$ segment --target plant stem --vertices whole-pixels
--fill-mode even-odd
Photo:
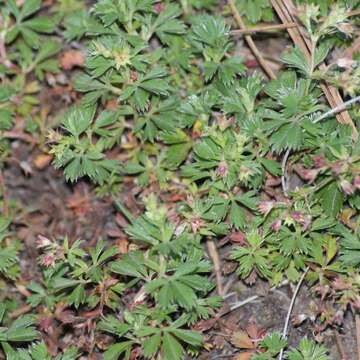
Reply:
[[[360,101],[360,95],[343,103],[330,110],[319,117],[312,122],[317,123],[322,120],[330,116],[338,113],[343,111],[347,108],[353,104]]]

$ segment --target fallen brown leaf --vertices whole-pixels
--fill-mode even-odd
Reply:
[[[236,360],[250,360],[251,358],[254,354],[253,352],[244,352],[239,354],[233,359]]]
[[[243,349],[255,349],[256,347],[255,345],[249,336],[246,331],[239,330],[239,331],[234,332],[231,337],[231,343],[238,348]]]
[[[115,244],[118,249],[120,254],[124,254],[128,253],[129,247],[129,243],[127,239],[128,238],[122,237],[117,239],[116,240]]]
[[[70,70],[76,66],[83,66],[85,61],[84,56],[81,51],[77,50],[71,50],[64,52],[61,57],[60,60],[61,67],[65,70]]]
[[[39,154],[34,158],[33,162],[35,166],[38,170],[42,170],[46,168],[51,162],[52,160],[52,156],[47,154]]]

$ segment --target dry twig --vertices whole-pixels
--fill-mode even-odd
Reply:
[[[358,360],[360,360],[360,315],[358,314],[355,315],[356,332],[357,346]]]
[[[232,35],[239,35],[255,33],[260,32],[266,32],[276,30],[280,30],[298,26],[296,23],[292,22],[290,23],[278,24],[274,24],[259,26],[251,28],[248,28],[233,30],[229,33]]]
[[[338,113],[343,111],[347,108],[353,104],[360,101],[360,96],[358,96],[345,102],[339,105],[323,114],[312,122],[316,123],[319,122],[324,119],[330,116]]]
[[[347,356],[345,350],[340,336],[338,332],[339,331],[334,330],[334,334],[336,342],[341,358],[341,360],[350,360]]]
[[[209,255],[214,265],[214,269],[216,278],[217,289],[220,296],[223,296],[224,294],[222,283],[221,264],[220,257],[217,250],[215,243],[212,239],[208,239],[207,242],[207,246]]]
[[[287,161],[290,154],[290,149],[287,149],[287,150],[282,160],[282,173],[281,182],[283,191],[285,195],[286,197],[288,193],[288,186],[287,179],[288,181],[287,165]]]
[[[257,48],[251,36],[252,35],[245,35],[245,40],[256,58],[266,74],[270,79],[276,79],[276,77],[273,71],[270,67]],[[235,19],[240,28],[241,29],[245,31],[246,27],[239,12],[237,8],[234,0],[228,0],[228,3]]]
[[[308,273],[309,269],[310,268],[306,268],[306,269],[302,275],[294,291],[289,308],[287,314],[282,334],[282,336],[285,340],[287,337],[289,324],[292,311],[297,297],[298,293],[307,273]],[[280,352],[278,360],[282,360],[284,352],[284,347]]]

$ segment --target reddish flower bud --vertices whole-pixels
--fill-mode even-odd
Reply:
[[[36,246],[37,248],[41,248],[49,246],[52,244],[51,240],[46,237],[42,235],[38,235],[36,242]]]
[[[360,188],[360,176],[358,175],[357,177],[356,175],[353,181],[353,184],[355,188],[359,190]]]
[[[264,215],[266,216],[274,207],[275,206],[275,202],[273,201],[261,201],[258,206],[259,212]]]
[[[291,216],[293,220],[299,223],[303,221],[303,217],[302,213],[298,211],[293,211],[295,212],[292,212]]]
[[[296,222],[302,225],[303,230],[306,230],[309,226],[311,223],[311,218],[309,215],[305,215],[298,211],[294,211],[291,215],[292,219]]]
[[[53,254],[47,254],[43,256],[41,260],[41,264],[46,267],[50,267],[55,265],[55,258]]]
[[[226,163],[227,162],[220,162],[220,163],[216,171],[217,175],[221,177],[226,177],[228,173],[228,167]]]
[[[350,195],[354,193],[355,189],[352,184],[348,181],[344,179],[342,179],[340,183],[341,188],[345,194]]]
[[[131,71],[130,73],[130,77],[133,82],[134,80],[134,82],[138,80],[138,73],[135,71]]]
[[[303,167],[300,164],[295,167],[295,169],[296,171],[301,178],[308,181],[313,182],[317,176],[320,170],[318,169],[307,169]]]
[[[271,224],[271,228],[274,232],[278,232],[280,230],[282,223],[283,222],[279,219],[278,219]]]
[[[312,159],[314,163],[314,166],[317,168],[321,168],[326,166],[327,162],[324,156],[322,155],[317,155],[319,156],[314,156]]]
[[[159,3],[154,4],[153,8],[154,12],[156,12],[158,14],[162,12],[162,10],[163,12],[165,8],[165,4],[161,2],[157,2]]]
[[[197,233],[200,228],[204,225],[204,221],[202,219],[198,218],[194,218],[193,220],[192,218],[190,225],[193,232],[193,233]]]
[[[238,231],[230,234],[229,238],[231,242],[240,244],[241,245],[245,245],[246,243],[246,238],[245,234],[239,231]]]
[[[331,169],[334,173],[334,174],[338,175],[342,172],[344,168],[344,164],[340,161],[336,161],[336,162],[330,165]]]

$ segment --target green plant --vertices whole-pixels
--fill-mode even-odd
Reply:
[[[9,326],[4,326],[0,327],[0,342],[3,348],[7,354],[11,354],[13,352],[11,347],[8,343],[24,342],[28,342],[39,338],[39,333],[34,327],[36,320],[34,316],[30,315],[25,315],[12,322]],[[2,303],[0,306],[0,320],[2,324],[4,319],[6,308]]]
[[[6,345],[4,347],[6,354],[8,360],[37,360],[35,359],[51,360],[52,358],[48,351],[45,342],[38,342],[34,343],[26,349],[13,350],[10,346]],[[72,347],[68,349],[62,354],[60,354],[55,357],[56,360],[71,360],[76,359],[79,355],[76,348]]]
[[[84,1],[61,0],[46,6],[39,0],[19,1],[0,1],[0,135],[1,181],[0,254],[1,289],[17,289],[27,296],[25,310],[32,313],[13,321],[4,313],[26,301],[19,296],[13,299],[10,291],[4,291],[0,340],[8,359],[50,359],[56,351],[58,360],[97,356],[106,359],[182,359],[208,350],[214,334],[227,338],[212,328],[221,324],[228,297],[222,297],[223,279],[231,271],[250,286],[260,279],[274,288],[285,281],[292,283],[306,281],[311,293],[321,304],[308,319],[319,334],[328,327],[342,324],[345,312],[350,308],[355,312],[359,310],[360,142],[356,137],[360,117],[356,107],[348,109],[354,125],[339,123],[324,101],[323,82],[339,88],[345,100],[359,93],[358,53],[352,51],[352,58],[339,59],[325,66],[320,65],[335,58],[335,50],[352,44],[358,20],[353,14],[359,10],[358,1],[340,0],[331,6],[331,1],[305,0],[294,3],[307,5],[296,9],[308,48],[305,54],[301,45],[288,48],[280,57],[282,65],[274,80],[268,81],[257,71],[250,71],[251,62],[238,56],[240,43],[236,44],[228,5],[211,0],[98,0],[88,9]],[[29,280],[21,271],[28,270],[20,260],[23,248],[17,238],[26,239],[25,254],[38,227],[23,229],[28,217],[6,189],[14,166],[35,177],[44,169],[36,160],[43,155],[70,183],[81,181],[87,193],[79,201],[85,205],[80,211],[68,198],[64,199],[64,214],[80,226],[84,217],[99,204],[113,208],[106,213],[103,240],[98,240],[98,230],[88,243],[69,236],[38,236],[39,272]],[[282,351],[289,360],[327,360],[329,355],[322,346],[304,338],[296,349],[289,348],[287,340],[279,333],[263,333],[247,343],[254,360],[276,359]],[[239,0],[234,3],[247,26],[264,29],[262,22],[274,20],[272,2],[265,0]],[[42,340],[24,348],[16,344],[16,335],[23,343],[41,339],[40,335],[51,333],[62,346],[50,352]],[[204,250],[204,243],[227,247],[221,250],[221,267],[209,246],[209,255]],[[79,342],[75,347],[63,340],[67,331],[76,338],[91,340],[88,347]],[[69,67],[63,59],[76,53],[81,58]],[[47,217],[41,230],[58,228]],[[61,106],[51,104],[47,95],[62,99]],[[20,141],[29,142],[32,148],[22,149]],[[214,260],[217,287],[212,280],[213,265]],[[65,193],[77,191],[71,183]],[[101,198],[87,204],[94,194]],[[30,212],[42,211],[34,206]]]
[[[0,216],[0,274],[5,275],[5,276],[13,279],[16,278],[19,273],[19,268],[17,264],[18,260],[18,253],[19,247],[15,242],[7,243],[7,239],[11,234],[8,228],[11,222],[10,220],[4,217]]]
[[[147,358],[160,354],[159,358],[166,359],[174,359],[172,360],[182,359],[184,355],[184,350],[183,345],[191,346],[194,350],[200,347],[202,343],[202,337],[196,332],[180,328],[186,324],[186,317],[181,317],[175,321],[171,321],[171,314],[174,310],[168,309],[167,311],[161,310],[155,310],[149,311],[149,309],[139,307],[131,313],[125,312],[124,317],[125,322],[121,322],[113,317],[108,317],[99,323],[99,330],[113,334],[124,340],[115,344],[111,345],[104,355],[105,360],[118,359],[120,355],[124,354],[127,360],[130,356],[131,349],[136,346],[140,346],[143,350],[143,354]],[[163,322],[167,322],[167,326],[161,325]]]
[[[307,338],[303,338],[300,342],[298,349],[292,349],[286,352],[286,358],[290,360],[329,360],[330,358],[326,350],[323,346],[318,345],[312,341],[308,340]],[[276,333],[271,333],[260,342],[260,348],[266,352],[255,355],[251,358],[254,360],[265,360],[276,359],[281,349],[285,346],[286,342],[281,338],[280,334]]]

